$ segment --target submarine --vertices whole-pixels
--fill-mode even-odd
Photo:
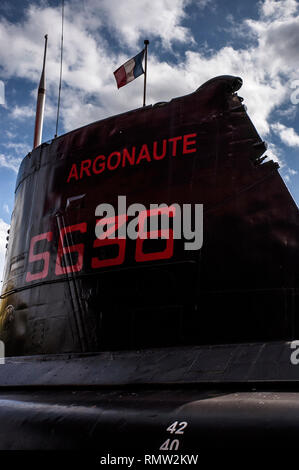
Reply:
[[[138,463],[164,463],[165,459],[177,458],[179,463],[187,456],[200,454],[208,449],[269,449],[295,446],[299,429],[299,367],[291,359],[293,343],[299,335],[299,210],[279,173],[277,163],[265,158],[266,147],[248,116],[243,100],[237,93],[242,85],[242,78],[228,75],[213,78],[190,94],[100,120],[36,146],[22,161],[16,182],[15,201],[8,242],[0,311],[0,338],[5,346],[5,364],[0,366],[0,449],[8,451],[91,451],[108,463],[118,456],[139,456]],[[117,235],[121,218],[114,218],[115,238],[96,237],[97,223],[109,224],[108,218],[96,212],[99,205],[108,204],[116,209],[119,196],[126,197],[127,205],[142,204],[146,209],[145,217],[151,218],[150,204],[203,205],[202,244],[199,249],[185,250],[183,238],[132,239]]]

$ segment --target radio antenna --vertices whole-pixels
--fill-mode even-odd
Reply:
[[[62,0],[62,15],[61,42],[61,46],[60,65],[60,75],[59,86],[58,99],[57,110],[56,129],[55,135],[54,137],[56,138],[58,134],[58,127],[59,119],[60,105],[61,91],[62,79],[62,75],[63,55],[63,46],[64,26],[64,0]]]
[[[39,85],[38,92],[36,110],[36,112],[34,138],[33,148],[35,148],[41,144],[43,126],[44,112],[45,99],[46,89],[46,81],[45,72],[46,60],[47,46],[48,36],[46,33],[45,38],[44,55],[42,72]]]

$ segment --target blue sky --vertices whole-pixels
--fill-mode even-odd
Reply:
[[[117,67],[140,51],[145,38],[150,39],[148,74],[148,104],[187,94],[212,77],[224,74],[240,75],[243,79],[243,86],[239,93],[245,100],[249,115],[263,139],[268,143],[267,155],[280,163],[280,172],[298,205],[299,199],[299,117],[299,96],[299,3],[295,0],[159,0],[65,0],[65,34],[64,65],[61,109],[60,134],[98,119],[141,106],[143,81],[141,77],[118,91],[112,73]],[[41,70],[45,33],[49,34],[47,65],[47,92],[43,140],[49,140],[54,137],[58,87],[61,1],[19,0],[10,1],[2,0],[0,6],[0,80],[5,84],[5,104],[0,105],[0,273],[3,265],[7,231],[13,207],[15,181],[20,160],[32,149],[36,94]]]

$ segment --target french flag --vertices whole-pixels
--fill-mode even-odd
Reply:
[[[118,68],[114,73],[115,78],[117,83],[117,87],[119,88],[125,85],[144,73],[143,69],[142,64],[143,59],[145,50],[143,49],[141,52]]]

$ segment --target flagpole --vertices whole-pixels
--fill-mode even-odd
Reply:
[[[146,40],[144,40],[145,48],[145,65],[144,82],[144,88],[143,103],[143,107],[147,106],[146,105],[146,90],[147,72],[147,51],[149,42],[146,38]]]

